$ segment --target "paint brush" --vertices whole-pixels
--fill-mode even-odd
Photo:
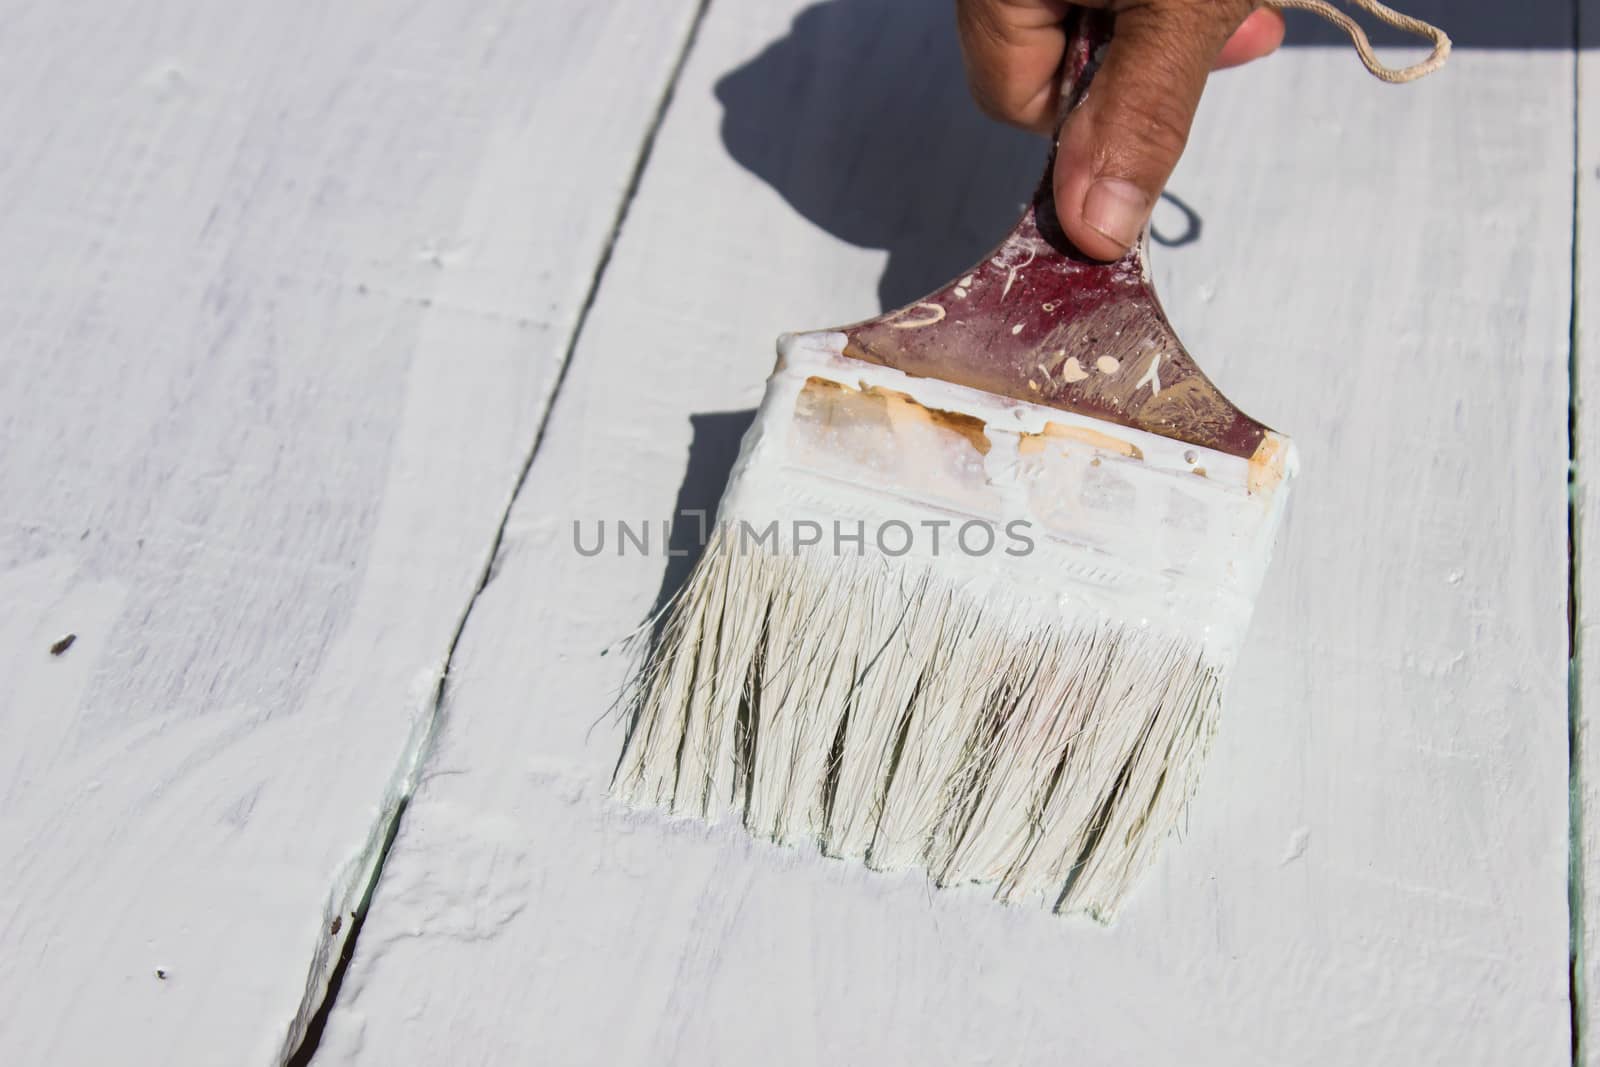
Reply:
[[[753,834],[890,869],[924,866],[939,883],[986,882],[1005,900],[1027,898],[1107,919],[1175,824],[1192,792],[1270,555],[1297,462],[1291,441],[1240,411],[1208,380],[1173,333],[1150,283],[1144,241],[1115,263],[1092,262],[1071,247],[1056,219],[1049,165],[1027,211],[993,254],[951,283],[905,308],[838,330],[786,335],[701,558],[668,610],[624,697],[630,726],[612,789],[627,801],[703,818],[739,817]],[[1067,47],[1065,85],[1080,97],[1110,32],[1107,16],[1080,10]]]

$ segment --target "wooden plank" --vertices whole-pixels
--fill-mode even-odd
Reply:
[[[437,677],[501,522],[691,15],[692,2],[419,4],[101,0],[86,5],[3,4],[0,61],[9,87],[0,107],[0,627],[0,1059],[7,1063],[261,1063],[283,1057],[319,1000],[371,862],[431,721]],[[57,658],[48,649],[69,631],[77,640]]]
[[[1574,763],[1573,826],[1574,1022],[1580,1035],[1575,1062],[1581,1067],[1600,1067],[1600,892],[1600,480],[1595,473],[1600,461],[1600,260],[1595,259],[1600,246],[1600,2],[1579,0],[1576,204],[1574,243],[1575,286],[1573,343],[1576,432],[1574,439],[1576,607],[1573,749]]]
[[[875,288],[903,297],[980,257],[1033,179],[1039,151],[981,124],[965,105],[945,11],[884,1],[814,5],[712,5],[485,594],[469,620],[447,693],[443,726],[389,862],[323,1047],[336,1062],[536,1060],[555,1063],[1413,1063],[1554,1065],[1567,1062],[1565,431],[1572,107],[1570,52],[1463,50],[1445,75],[1401,91],[1369,81],[1346,49],[1304,49],[1217,79],[1173,190],[1204,219],[1201,239],[1158,257],[1174,320],[1203,363],[1245,408],[1294,433],[1305,455],[1298,498],[1185,840],[1174,844],[1111,929],[1056,917],[750,840],[737,829],[628,812],[605,797],[621,734],[605,714],[623,665],[603,651],[651,609],[665,560],[574,551],[573,521],[665,519],[677,504],[714,498],[740,412],[753,406],[779,330],[847,321],[876,309]],[[1568,18],[1563,5],[1516,17]]]

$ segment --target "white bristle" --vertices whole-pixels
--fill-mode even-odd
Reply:
[[[649,671],[638,678],[630,742],[614,788],[627,801],[702,817],[738,812],[752,833],[787,843],[814,842],[831,854],[863,857],[874,868],[927,867],[941,883],[993,882],[1006,900],[1041,893],[1049,904],[1108,916],[1150,850],[1177,822],[1215,722],[1220,670],[1198,645],[1142,627],[1111,624],[1098,617],[1073,619],[983,602],[928,568],[909,575],[881,559],[742,552],[736,538],[721,530],[713,538],[671,612]]]

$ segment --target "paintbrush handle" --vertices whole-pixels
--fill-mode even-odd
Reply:
[[[1052,145],[1041,182],[1027,211],[1001,245],[966,274],[909,306],[845,328],[847,356],[989,392],[1136,428],[1243,457],[1254,455],[1268,429],[1243,413],[1222,395],[1189,356],[1164,316],[1144,264],[1143,239],[1116,262],[1102,263],[1084,256],[1068,240],[1057,219],[1052,180],[1056,147]],[[1083,97],[1112,33],[1112,16],[1103,10],[1076,8],[1071,17],[1063,73],[1063,118]]]
[[[1113,30],[1113,15],[1107,10],[1073,7],[1068,17],[1066,28],[1067,39],[1062,62],[1062,81],[1055,127],[1058,135],[1068,116],[1082,99],[1111,39]]]
[[[1076,6],[1070,9],[1066,24],[1066,42],[1063,54],[1058,108],[1054,133],[1039,184],[1034,194],[1034,204],[1051,204],[1051,211],[1037,221],[1048,240],[1058,245],[1070,246],[1070,242],[1059,226],[1053,207],[1053,183],[1062,130],[1071,113],[1084,99],[1105,55],[1114,32],[1114,16],[1109,10]],[[1139,273],[1143,270],[1141,257],[1146,250],[1148,223],[1141,230],[1139,238],[1117,262],[1123,269]]]

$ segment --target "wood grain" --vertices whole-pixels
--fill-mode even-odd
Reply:
[[[264,1063],[283,1057],[318,1000],[376,850],[432,720],[437,679],[506,509],[693,8],[688,2],[418,4],[97,0],[89,4],[0,4],[0,272],[0,871],[0,1060],[11,1064]]]
[[[869,2],[712,5],[485,593],[468,621],[437,736],[322,1047],[335,1062],[816,1063],[1562,1064],[1568,1062],[1566,428],[1573,103],[1570,51],[1460,50],[1445,74],[1403,90],[1368,82],[1347,50],[1306,48],[1217,78],[1173,188],[1205,221],[1201,239],[1157,257],[1158,280],[1179,335],[1232,400],[1297,437],[1305,461],[1296,503],[1190,824],[1111,929],[995,905],[984,897],[755,842],[737,830],[626,812],[604,795],[621,736],[606,712],[624,665],[603,652],[652,608],[667,560],[574,551],[572,522],[657,519],[716,495],[715,431],[754,404],[777,331],[849,321],[947,279],[982,252],[1029,189],[1038,151],[980,125],[965,106],[943,11]],[[1516,15],[1557,24],[1571,8],[1546,3]]]

